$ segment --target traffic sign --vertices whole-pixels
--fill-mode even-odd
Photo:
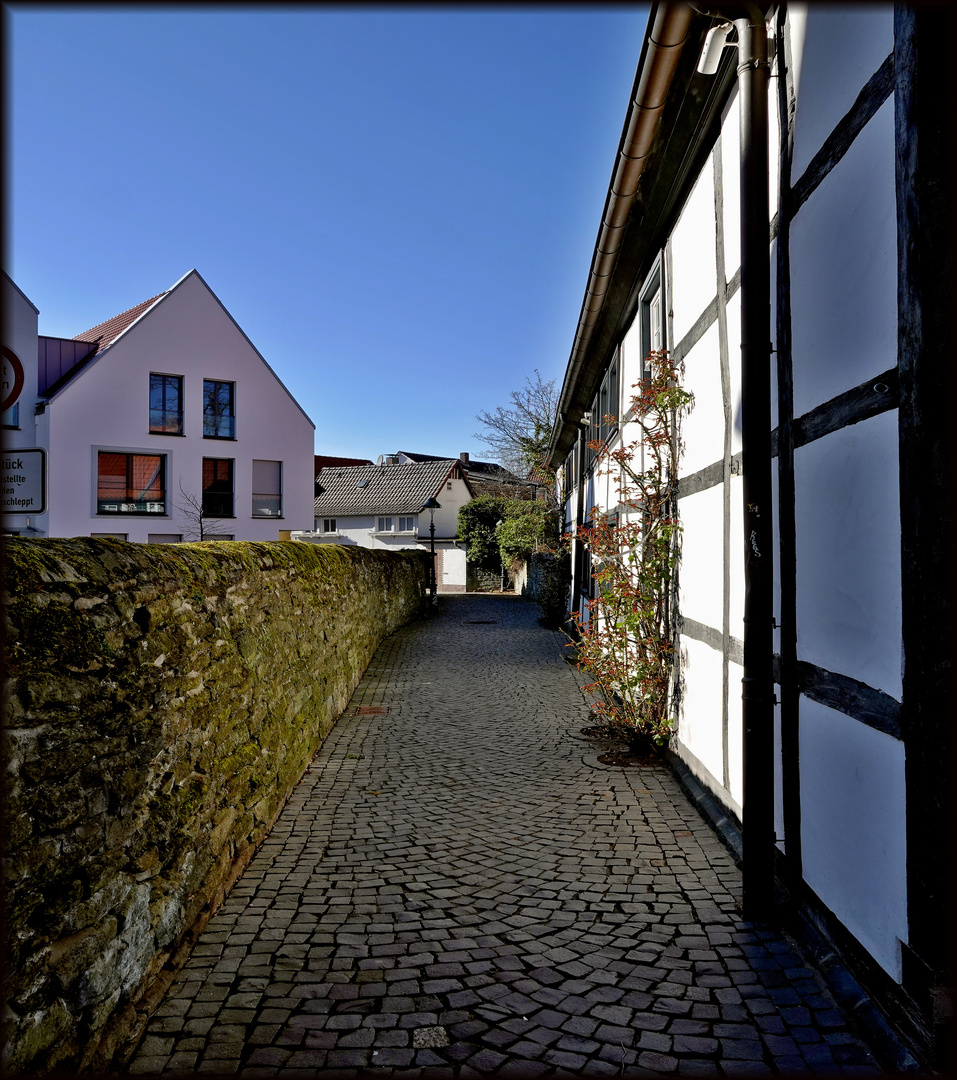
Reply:
[[[22,391],[25,377],[23,365],[15,353],[7,347],[2,346],[2,378],[0,378],[0,390],[2,390],[2,403],[0,403],[0,412],[4,412],[13,406],[17,401]]]

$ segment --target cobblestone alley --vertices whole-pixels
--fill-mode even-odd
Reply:
[[[344,714],[294,793],[273,831],[206,931],[154,1016],[128,1069],[132,1074],[185,1073],[293,1076],[367,1071],[413,1076],[660,1075],[878,1074],[882,1072],[812,970],[782,936],[742,923],[737,906],[741,878],[730,856],[664,767],[614,768],[599,765],[595,745],[580,732],[590,718],[575,669],[564,661],[563,636],[539,626],[537,605],[509,596],[445,595],[434,618],[412,625],[383,642]]]

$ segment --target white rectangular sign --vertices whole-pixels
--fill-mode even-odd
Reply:
[[[46,511],[46,484],[45,451],[40,447],[5,451],[2,456],[2,513],[7,514],[35,515]]]

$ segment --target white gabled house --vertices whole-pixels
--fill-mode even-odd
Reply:
[[[677,772],[743,836],[745,910],[774,914],[772,872],[790,894],[790,909],[827,942],[821,955],[844,964],[910,1047],[893,1054],[901,1069],[945,1060],[952,990],[953,861],[953,358],[950,348],[949,152],[953,141],[950,27],[943,7],[709,4],[713,16],[660,0],[652,6],[559,405],[548,463],[559,471],[568,533],[587,525],[592,509],[619,514],[614,477],[604,474],[587,442],[599,439],[612,448],[637,437],[625,409],[649,351],[667,349],[696,400],[682,427],[676,508],[683,526],[677,596],[673,758]],[[584,545],[574,540],[570,610],[584,610],[595,590]],[[845,1002],[863,1019],[865,996]]]
[[[441,592],[466,592],[466,546],[457,540],[459,509],[475,496],[460,460],[453,459],[431,459],[419,462],[401,461],[399,455],[382,455],[376,465],[348,467],[328,466],[318,472],[314,507],[315,525],[313,532],[297,532],[293,538],[313,543],[335,543],[383,550],[428,549],[433,540],[430,529],[434,522],[437,590]],[[431,497],[440,506],[431,513],[422,508]]]
[[[3,513],[4,531],[43,536],[107,536],[139,542],[174,542],[198,538],[199,518],[210,539],[271,540],[312,524],[314,424],[196,270],[192,270],[169,289],[69,340],[37,334],[37,312],[8,277],[5,282],[6,331],[27,372],[17,406],[3,414],[5,447],[38,447],[46,451],[47,477],[46,509],[40,514]]]

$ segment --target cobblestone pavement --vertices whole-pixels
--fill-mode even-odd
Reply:
[[[575,670],[565,662],[562,636],[539,626],[537,606],[509,596],[442,596],[437,616],[400,631],[382,644],[347,709],[300,783],[273,831],[204,933],[147,1029],[128,1072],[278,1076],[364,1071],[413,1076],[659,1075],[880,1074],[869,1051],[853,1033],[817,975],[780,934],[742,921],[738,907],[741,878],[730,857],[664,767],[609,768],[598,765],[596,747],[580,733],[590,716]]]

